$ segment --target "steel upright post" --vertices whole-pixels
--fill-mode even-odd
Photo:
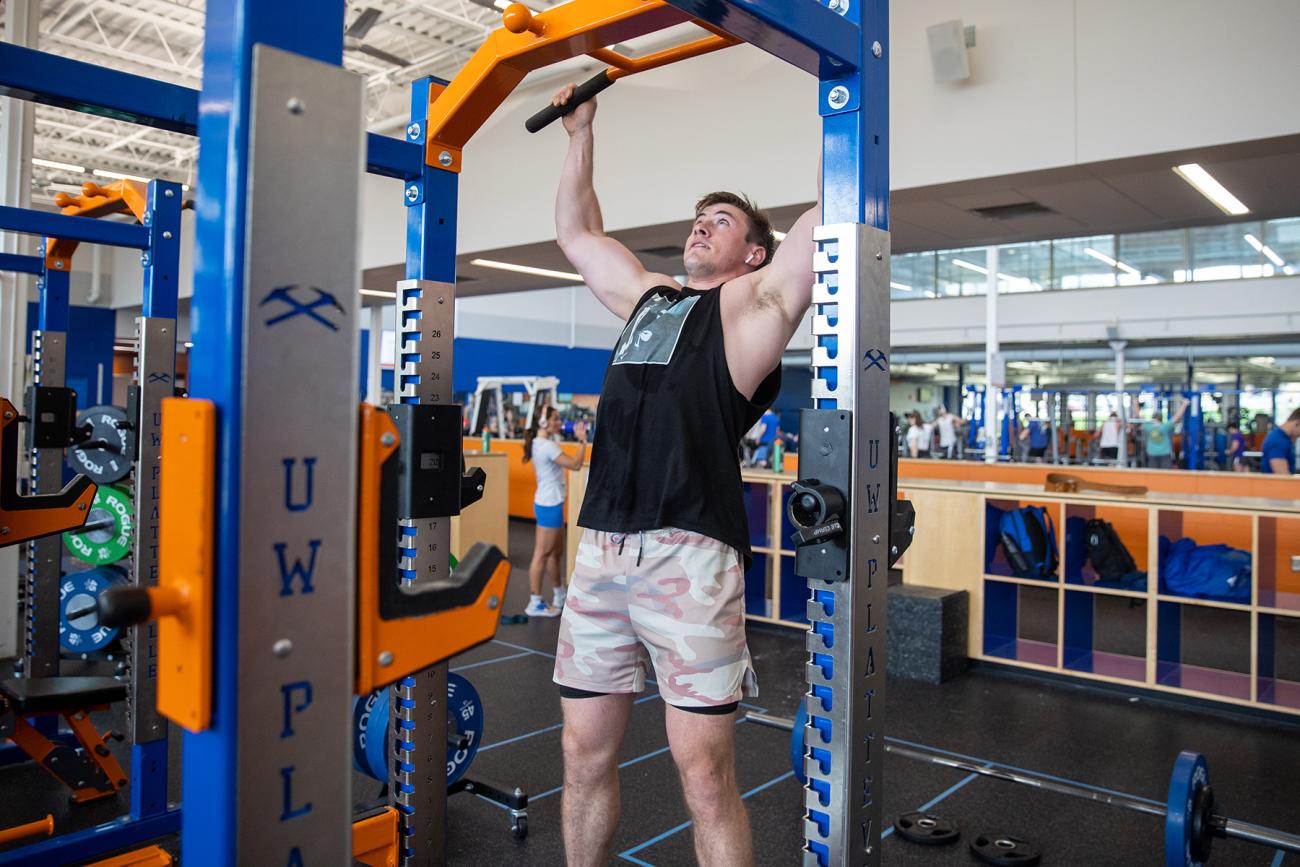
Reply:
[[[349,864],[351,848],[351,767],[337,757],[348,755],[353,666],[357,451],[357,238],[363,151],[361,78],[341,68],[344,0],[209,0],[206,11],[204,79],[200,100],[194,332],[189,393],[215,405],[217,446],[215,488],[212,720],[208,729],[184,734],[183,835],[186,864]],[[322,179],[328,179],[329,206],[321,208]]]
[[[452,335],[455,298],[455,250],[458,174],[426,165],[420,178],[405,181],[404,198],[407,208],[406,278],[397,285],[395,397],[402,404],[450,403],[452,399]],[[438,867],[445,861],[446,811],[447,663],[402,678],[392,689],[394,760],[390,777],[390,801],[398,806],[403,865]],[[414,586],[445,579],[450,570],[450,518],[404,520],[400,529],[394,528],[393,544],[399,545],[401,577]],[[412,116],[406,132],[407,141],[424,145],[432,78],[412,83]]]
[[[176,322],[180,268],[181,187],[172,182],[154,181],[149,184],[144,222],[149,231],[150,247],[140,255],[144,266],[143,315],[136,320],[138,347],[136,378],[138,415],[130,420],[136,427],[137,452],[134,475],[134,500],[137,522],[134,544],[132,582],[140,586],[154,586],[158,583],[159,501],[162,399],[173,396],[175,386]],[[132,749],[131,816],[137,819],[167,811],[167,722],[157,709],[157,621],[149,621],[128,632],[128,656],[131,672],[128,700]]]
[[[823,124],[822,225],[815,230],[814,336],[812,397],[818,410],[830,410],[847,428],[834,443],[833,423],[811,425],[808,413],[801,424],[801,442],[806,450],[815,446],[802,433],[814,428],[826,437],[818,448],[822,455],[847,445],[849,474],[838,482],[847,495],[847,572],[840,581],[809,577],[807,661],[810,748],[805,756],[805,865],[879,865],[880,855],[886,607],[893,435],[889,410],[889,330],[888,0],[831,6],[858,27],[862,62],[851,72],[826,64],[818,92]]]
[[[58,676],[59,671],[59,591],[63,545],[61,535],[36,540],[27,546],[25,608],[24,675],[30,677]],[[32,340],[33,384],[46,387],[63,387],[66,380],[66,345],[69,316],[69,261],[46,258],[44,270],[38,282],[39,298],[38,324]],[[31,451],[31,484],[35,493],[54,493],[62,488],[62,450],[57,448],[38,448]],[[39,252],[44,258],[46,246],[43,242]]]

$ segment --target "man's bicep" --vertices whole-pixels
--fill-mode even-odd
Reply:
[[[625,320],[629,317],[637,302],[653,282],[653,275],[649,274],[636,257],[620,242],[601,234],[588,234],[571,241],[564,247],[564,252],[598,300],[619,318]]]
[[[1280,475],[1291,475],[1291,468],[1285,458],[1277,457],[1270,457],[1269,464],[1273,474]]]

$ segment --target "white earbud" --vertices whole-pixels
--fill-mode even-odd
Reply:
[[[746,258],[744,261],[747,264],[751,261],[755,254],[755,253],[751,252]]]

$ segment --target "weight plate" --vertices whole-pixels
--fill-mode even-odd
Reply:
[[[807,713],[805,702],[801,700],[796,710],[791,731],[790,754],[792,769],[796,777],[802,784],[806,784],[807,780],[804,766]]]
[[[1009,867],[1031,867],[1041,861],[1041,853],[1037,846],[1024,839],[1001,833],[978,834],[970,843],[970,850],[981,860],[992,865],[1009,865]]]
[[[388,774],[390,699],[390,689],[384,688],[363,697],[354,697],[353,716],[353,757],[356,770],[382,782],[388,782]]]
[[[467,772],[475,757],[482,739],[484,715],[481,699],[472,684],[460,674],[448,673],[447,724],[448,740],[446,756],[447,786],[452,785]],[[353,714],[353,763],[356,770],[380,781],[387,782],[390,751],[391,690],[384,688],[364,697],[354,697]]]
[[[133,505],[128,491],[114,486],[104,485],[99,487],[93,500],[86,524],[82,528],[65,532],[63,536],[65,544],[73,556],[94,566],[112,564],[128,556],[131,550],[134,528]]]
[[[1176,761],[1171,775],[1166,806],[1165,845],[1165,867],[1200,867],[1204,862],[1208,848],[1200,838],[1208,838],[1209,815],[1200,816],[1198,822],[1197,805],[1199,799],[1203,811],[1207,807],[1207,798],[1200,791],[1209,787],[1209,776],[1207,763],[1201,754],[1183,750]],[[1208,806],[1212,810],[1212,796]]]
[[[895,832],[903,839],[923,845],[939,845],[951,843],[959,839],[960,833],[958,826],[950,820],[937,815],[923,812],[911,812],[898,816],[894,823]]]
[[[118,638],[119,629],[100,626],[95,608],[99,596],[107,589],[127,582],[126,570],[112,566],[100,566],[93,569],[67,574],[60,584],[60,644],[64,651],[80,655],[93,654],[109,648]],[[79,612],[92,609],[80,616],[70,617],[68,612]]]
[[[135,431],[118,425],[127,421],[126,411],[114,406],[98,406],[85,411],[78,416],[78,426],[90,425],[91,433],[89,440],[68,450],[67,461],[75,471],[86,475],[97,484],[109,484],[125,478],[130,474],[135,447]]]
[[[447,775],[447,786],[454,784],[467,772],[479,748],[483,731],[483,706],[478,693],[467,679],[457,673],[449,673],[447,705],[448,718]]]

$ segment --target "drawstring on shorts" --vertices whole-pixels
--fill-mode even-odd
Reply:
[[[637,568],[641,565],[643,550],[644,552],[644,531],[638,531],[640,545],[636,562]],[[619,541],[619,548],[618,552],[621,557],[623,555],[627,534],[621,534]]]

